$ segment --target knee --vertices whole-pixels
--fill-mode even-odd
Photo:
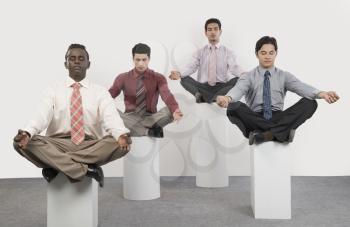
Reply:
[[[182,85],[190,80],[189,79],[188,77],[184,77],[180,79],[180,82]]]
[[[131,148],[130,146],[129,148],[122,151],[121,153],[121,157],[120,158],[126,155],[130,152]]]
[[[13,146],[16,151],[21,154],[21,149],[18,143],[17,142],[13,142]]]
[[[234,86],[237,82],[239,78],[240,77],[235,77],[230,80],[230,84]]]
[[[172,117],[172,114],[169,108],[167,107],[165,107],[164,112],[168,117]]]
[[[318,104],[316,100],[311,100],[311,104],[314,111],[316,111],[316,110],[318,106]]]
[[[161,113],[163,119],[164,117],[168,119],[173,119],[173,114],[168,107],[165,107],[161,109],[158,113]]]
[[[198,82],[195,80],[190,76],[187,76],[182,78],[181,77],[180,84],[185,87],[186,86],[191,86],[196,85],[200,82]]]
[[[312,100],[307,98],[302,98],[302,101],[308,108],[309,109],[313,112],[315,112],[318,106],[318,104],[316,100]]]
[[[239,101],[231,103],[230,103],[227,108],[227,115],[230,116],[234,115],[237,109],[238,109],[241,104],[241,102]]]
[[[120,138],[114,138],[114,137],[110,135],[107,135],[105,136],[101,139],[98,141],[103,141],[107,143],[114,143]]]

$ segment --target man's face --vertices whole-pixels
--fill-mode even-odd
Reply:
[[[274,64],[277,53],[275,49],[274,45],[270,44],[264,44],[261,48],[256,55],[259,61],[260,66],[264,68],[269,68],[273,66],[274,66]]]
[[[148,66],[150,59],[147,54],[139,54],[135,53],[134,58],[133,56],[134,65],[137,71],[142,72],[144,72],[148,67]]]
[[[69,75],[73,80],[78,81],[79,81],[85,78],[86,74],[86,70],[90,67],[90,63],[88,59],[87,54],[83,49],[78,48],[74,48],[70,50],[69,49],[67,56],[66,63],[65,61],[65,66],[68,70],[69,71]]]
[[[222,31],[217,23],[211,23],[207,25],[207,30],[205,32],[206,37],[207,37],[209,42],[211,43],[215,43],[219,42]]]

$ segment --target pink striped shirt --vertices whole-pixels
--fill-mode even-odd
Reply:
[[[224,83],[237,76],[239,77],[244,72],[240,66],[236,63],[236,57],[233,52],[226,47],[220,44],[216,44],[217,50],[216,49],[217,55],[217,64],[216,68],[217,82],[221,82]],[[210,45],[207,45],[195,52],[192,58],[190,63],[184,68],[179,70],[182,77],[190,76],[198,70],[197,77],[197,81],[203,83],[208,82],[208,70],[210,51]]]

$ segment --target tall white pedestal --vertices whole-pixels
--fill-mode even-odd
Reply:
[[[56,178],[51,181],[47,186],[47,226],[50,227],[98,227],[98,185],[96,181],[90,178],[86,177],[80,182],[76,183],[71,183],[64,174],[59,173]]]
[[[158,139],[147,137],[132,137],[131,149],[128,154],[124,157],[124,167],[123,190],[124,198],[131,200],[150,200],[155,199],[160,197],[159,157],[159,144]]]
[[[251,203],[255,218],[262,219],[291,219],[291,172],[290,170],[291,154],[288,148],[287,150],[287,145],[275,142],[266,142],[264,143],[250,146],[251,150]]]
[[[199,187],[206,187],[210,188],[225,187],[229,186],[229,179],[226,161],[226,152],[220,151],[218,147],[215,146],[214,138],[213,134],[217,133],[226,129],[226,125],[223,122],[231,123],[227,120],[223,121],[217,121],[218,118],[226,118],[226,109],[220,107],[215,104],[210,104],[202,103],[196,105],[195,109],[197,118],[201,119],[202,125],[198,132],[194,136],[191,148],[194,150],[195,157],[196,181],[196,185]],[[208,127],[208,122],[214,120],[218,123],[211,128]]]

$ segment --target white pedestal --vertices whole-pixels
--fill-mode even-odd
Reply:
[[[261,144],[251,146],[251,203],[255,218],[268,219],[291,219],[291,175],[290,166],[291,156],[290,152],[287,148],[287,145],[275,142],[266,142]]]
[[[90,178],[86,177],[80,182],[76,183],[71,183],[64,174],[59,173],[56,178],[49,183],[47,187],[47,226],[50,227],[98,227],[98,185],[96,181]]]
[[[226,164],[226,153],[219,150],[215,145],[214,138],[213,134],[217,133],[226,129],[226,125],[221,122],[226,122],[229,124],[228,120],[222,121],[217,121],[218,118],[226,118],[226,109],[220,107],[215,104],[210,104],[203,103],[199,104],[196,104],[196,116],[201,119],[202,125],[198,132],[193,140],[191,148],[194,150],[195,157],[196,181],[196,185],[199,187],[207,187],[209,188],[226,187],[229,185],[229,179],[228,172]],[[221,123],[214,124],[214,128],[208,127],[208,122],[214,120]],[[226,134],[228,139],[227,132]]]
[[[131,200],[150,200],[155,199],[160,197],[159,166],[159,143],[156,138],[144,137],[132,137],[132,141],[131,148],[130,152],[124,157],[124,167],[123,190],[124,198]]]

